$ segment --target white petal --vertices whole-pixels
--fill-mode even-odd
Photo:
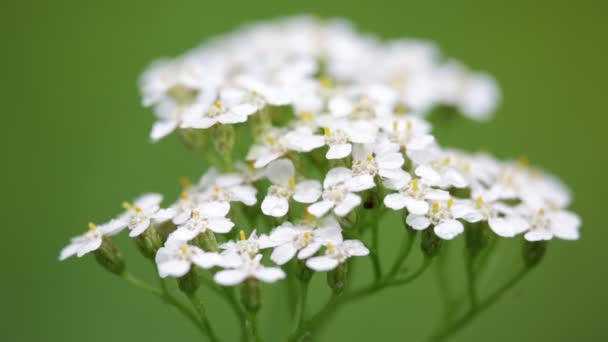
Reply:
[[[406,223],[411,227],[416,230],[423,230],[429,227],[431,223],[430,219],[425,216],[410,214],[409,214],[406,219]]]
[[[257,196],[256,198],[257,190],[252,186],[248,186],[245,185],[241,186],[235,186],[230,189],[232,195],[234,200],[239,201],[248,206],[256,205],[257,200]]]
[[[350,169],[342,167],[338,167],[330,170],[325,177],[323,185],[325,189],[326,188],[344,182],[352,177],[352,172]]]
[[[293,198],[296,201],[302,203],[312,203],[318,200],[321,195],[322,191],[321,182],[314,180],[309,180],[307,181],[303,181],[298,183],[295,188]]]
[[[281,217],[287,214],[289,208],[289,204],[288,199],[281,196],[267,195],[264,199],[261,205],[261,209],[264,214],[270,216],[277,217]]]
[[[179,227],[169,235],[168,240],[175,241],[189,241],[193,239],[202,232],[198,231],[200,230],[192,230],[185,227]]]
[[[246,271],[237,269],[233,270],[226,270],[220,271],[214,275],[214,281],[219,284],[225,286],[232,286],[237,285],[243,282],[249,275]]]
[[[223,124],[228,124],[241,123],[247,121],[247,115],[243,115],[229,111],[229,112],[224,113],[216,117],[217,121],[218,121]]]
[[[99,249],[102,244],[103,241],[101,237],[92,240],[80,245],[80,247],[77,253],[77,257],[81,257],[84,255]]]
[[[325,144],[325,138],[320,135],[314,135],[307,132],[297,131],[293,131],[286,134],[284,138],[288,145],[289,149],[300,152],[308,152],[320,147]]]
[[[345,216],[356,207],[361,203],[361,197],[357,195],[353,194],[347,194],[343,200],[341,201],[343,202],[338,203],[334,209],[334,213],[338,216],[341,217]]]
[[[272,283],[285,278],[285,274],[284,271],[277,267],[262,267],[254,272],[253,275],[256,278],[264,282]]]
[[[396,169],[401,168],[405,161],[401,153],[387,153],[375,158],[379,168],[384,169]]]
[[[357,240],[347,240],[343,242],[343,246],[348,252],[351,256],[364,256],[369,255],[370,251],[369,250],[361,241]]]
[[[551,215],[552,223],[552,231],[555,236],[561,239],[568,240],[578,240],[580,237],[579,228],[581,224],[581,220],[580,217],[573,213],[564,211]]]
[[[357,192],[367,190],[375,187],[376,185],[372,176],[368,174],[363,175],[359,175],[347,180],[346,180],[345,184],[350,191]]]
[[[257,107],[251,104],[241,104],[236,106],[235,106],[230,109],[231,111],[232,112],[240,116],[248,116],[254,113],[258,110]]]
[[[536,241],[551,240],[553,236],[554,235],[550,233],[552,232],[541,230],[531,230],[524,235],[524,238],[529,241],[535,242]]]
[[[292,243],[286,243],[275,248],[271,255],[271,260],[278,265],[282,265],[286,263],[292,259],[295,255],[297,251],[295,247],[294,247]]]
[[[288,159],[279,159],[269,164],[265,172],[266,177],[274,184],[279,184],[284,185],[288,184],[290,180],[295,174],[295,169],[293,163]]]
[[[415,173],[418,176],[423,179],[425,183],[432,184],[436,184],[440,182],[441,180],[441,175],[432,168],[427,165],[421,165],[416,168]]]
[[[317,242],[315,242],[311,243],[299,251],[298,255],[298,259],[302,260],[310,257],[316,253],[322,246],[322,244]]]
[[[234,227],[234,223],[230,220],[226,218],[220,218],[222,217],[218,218],[210,218],[208,221],[208,228],[212,231],[216,233],[222,234],[227,233]]]
[[[425,197],[427,199],[433,201],[446,201],[450,199],[451,197],[449,193],[449,192],[443,190],[431,189],[426,192]]]
[[[62,261],[76,254],[79,250],[82,244],[78,243],[72,243],[65,247],[61,250],[59,260]]]
[[[318,202],[311,205],[307,208],[307,211],[312,215],[316,217],[321,217],[327,213],[335,204],[334,202],[330,201],[323,200],[323,201]]]
[[[133,205],[135,206],[139,206],[143,209],[147,208],[158,207],[162,201],[164,197],[160,194],[153,193],[149,193],[141,196],[134,201]]]
[[[258,158],[257,157],[253,167],[257,168],[261,168],[267,165],[274,160],[275,160],[282,156],[282,153],[270,152],[268,154],[262,155]]]
[[[329,159],[341,159],[346,157],[350,155],[352,151],[352,145],[348,143],[344,144],[335,144],[329,145],[329,148],[326,154],[326,158]]]
[[[424,215],[428,212],[430,208],[428,203],[426,201],[420,200],[416,200],[410,197],[407,197],[406,200],[407,204],[406,205],[409,213],[416,215]]]
[[[220,263],[220,256],[216,253],[207,253],[200,250],[199,252],[194,254],[191,258],[192,263],[204,269],[209,269],[216,266]],[[193,246],[188,248],[194,248]]]
[[[510,221],[502,218],[491,218],[487,221],[489,226],[493,232],[502,237],[514,237],[516,234],[516,228],[512,225]]]
[[[155,215],[154,213],[153,219],[157,222],[162,223],[167,221],[171,219],[175,216],[176,213],[174,209],[170,208],[166,209],[163,209],[159,210]]]
[[[190,262],[185,260],[181,260],[173,259],[175,260],[170,260],[158,264],[158,268],[159,274],[163,279],[168,276],[177,277],[181,277],[185,275],[190,269]]]
[[[435,234],[440,238],[447,240],[451,240],[460,234],[464,231],[464,227],[462,223],[457,220],[445,220],[437,225],[434,229]]]
[[[320,256],[311,258],[306,261],[306,265],[311,269],[316,271],[323,272],[332,270],[338,266],[339,262],[335,259],[331,257],[327,256]]]
[[[154,143],[161,139],[173,132],[177,127],[177,121],[170,120],[172,121],[157,121],[153,126],[152,130],[150,134],[150,138]]]
[[[147,219],[138,224],[137,226],[130,231],[129,236],[133,238],[134,237],[136,237],[140,235],[149,227],[150,227],[151,223],[149,219]]]
[[[401,210],[402,209],[406,206],[407,202],[407,197],[400,193],[392,193],[394,194],[389,194],[384,198],[384,202],[385,206],[391,209],[397,210]]]
[[[230,210],[230,204],[226,202],[218,202],[214,201],[212,202],[204,202],[197,206],[196,210],[200,213],[205,217],[215,218],[224,217],[227,215]]]

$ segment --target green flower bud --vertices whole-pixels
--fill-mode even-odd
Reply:
[[[335,294],[341,294],[345,288],[347,283],[347,273],[348,271],[346,262],[340,264],[333,270],[327,273],[327,282],[329,286]]]
[[[194,294],[200,286],[200,282],[196,270],[193,267],[187,274],[180,278],[178,278],[178,286],[181,291],[187,294]]]
[[[122,275],[125,270],[126,266],[125,261],[123,257],[115,243],[104,236],[101,247],[95,251],[94,254],[97,261],[101,266],[110,272],[117,275]]]
[[[309,282],[314,274],[314,271],[310,269],[306,266],[304,261],[298,259],[297,264],[297,271],[296,275],[298,279],[302,282]]]
[[[256,313],[260,310],[261,306],[261,293],[260,284],[258,280],[254,278],[247,278],[241,286],[241,302],[243,306],[248,312],[252,313]]]
[[[547,246],[547,242],[545,241],[529,242],[531,241],[524,241],[523,248],[523,255],[524,261],[527,267],[533,267],[537,265],[541,261],[545,254]]]
[[[147,258],[154,259],[157,251],[162,247],[163,242],[161,237],[158,231],[153,227],[149,227],[141,235],[137,236],[134,240],[141,253]]]
[[[233,153],[233,149],[235,141],[235,131],[233,125],[228,125],[216,124],[209,129],[210,134],[210,138],[214,148],[218,153],[226,159],[227,155],[231,155]]]
[[[422,231],[421,238],[421,249],[425,256],[430,257],[434,257],[438,255],[440,251],[442,244],[442,240],[436,236],[432,229],[429,228]]]
[[[183,144],[191,150],[197,152],[202,152],[206,145],[207,135],[207,130],[185,129],[178,129],[178,133],[181,140]]]
[[[218,244],[215,235],[211,230],[207,229],[202,233],[197,236],[193,241],[193,244],[199,247],[207,252],[215,252],[219,251]]]

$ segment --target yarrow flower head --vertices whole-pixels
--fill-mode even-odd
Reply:
[[[525,267],[535,267],[543,257],[548,240],[579,240],[582,219],[568,208],[573,200],[569,190],[558,178],[530,165],[527,159],[501,161],[486,153],[472,153],[442,145],[431,124],[450,115],[481,121],[489,121],[502,96],[492,76],[468,68],[458,61],[443,58],[434,43],[400,38],[386,42],[374,36],[358,34],[352,25],[342,20],[322,20],[310,17],[296,17],[250,25],[208,42],[184,55],[152,64],[140,79],[143,106],[150,107],[156,118],[149,137],[154,142],[175,133],[190,150],[205,159],[203,174],[197,183],[183,180],[175,202],[163,207],[163,195],[150,193],[123,204],[124,212],[104,225],[89,224],[89,232],[74,238],[60,253],[60,260],[91,253],[103,268],[158,296],[190,318],[210,340],[215,340],[202,301],[195,296],[200,282],[213,278],[213,287],[241,286],[240,306],[230,289],[216,288],[243,319],[243,336],[258,337],[256,316],[262,305],[260,282],[273,283],[286,278],[299,284],[298,316],[291,340],[301,340],[313,332],[318,315],[305,319],[308,284],[316,272],[326,272],[328,286],[337,296],[349,285],[349,274],[358,270],[349,258],[369,256],[374,274],[367,288],[345,292],[346,299],[413,281],[425,271],[435,257],[444,257],[447,266],[453,256],[439,253],[443,245],[460,238],[465,240],[468,276],[467,293],[476,303],[476,273],[484,263],[476,259],[482,249],[502,238],[521,239]],[[143,256],[154,261],[159,278],[178,277],[178,288],[188,296],[196,313],[187,310],[162,281],[159,290],[136,279],[125,267],[124,259],[111,237],[126,229]],[[405,227],[407,239],[390,268],[383,268],[384,234],[405,234],[388,226],[396,221]],[[406,262],[416,235],[420,235],[420,247],[425,259],[420,269],[412,270]],[[334,296],[329,305],[342,303]]]

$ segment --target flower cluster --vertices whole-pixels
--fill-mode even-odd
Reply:
[[[469,71],[457,61],[443,61],[432,43],[410,40],[382,41],[375,37],[357,34],[349,24],[341,20],[325,21],[303,16],[272,22],[250,25],[235,33],[220,37],[178,58],[157,62],[142,76],[141,85],[144,105],[152,107],[158,119],[150,136],[155,141],[177,130],[187,146],[203,154],[211,166],[197,183],[184,182],[182,192],[175,202],[163,208],[161,194],[146,194],[131,203],[123,203],[124,212],[105,225],[91,225],[88,233],[76,238],[61,252],[60,259],[106,249],[110,237],[127,228],[144,254],[155,260],[160,277],[183,278],[197,268],[208,269],[217,285],[232,286],[250,281],[275,282],[289,276],[281,267],[292,261],[309,272],[337,272],[345,268],[348,258],[375,254],[364,245],[362,232],[388,212],[403,212],[406,229],[425,232],[441,240],[452,240],[474,226],[506,239],[522,235],[526,241],[578,240],[581,219],[568,209],[572,199],[568,190],[558,179],[527,164],[526,160],[500,161],[485,153],[471,153],[441,146],[433,134],[428,114],[436,107],[449,107],[476,121],[489,119],[501,96],[491,76]],[[111,250],[96,255],[107,264],[113,261]],[[234,162],[241,147],[244,162]],[[124,264],[112,267],[120,273]]]

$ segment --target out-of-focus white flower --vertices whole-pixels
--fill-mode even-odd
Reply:
[[[246,183],[244,177],[237,173],[217,174],[215,170],[210,170],[206,175],[202,177],[198,187],[199,189],[199,194],[202,202],[240,202],[248,206],[254,205],[257,201],[256,196],[257,192],[256,188]]]
[[[321,185],[319,181],[311,180],[297,181],[295,177],[295,169],[292,162],[287,159],[281,159],[273,162],[268,166],[265,173],[268,178],[272,183],[268,190],[268,192],[261,205],[261,209],[264,214],[275,217],[281,217],[285,215],[289,208],[289,201],[292,197],[296,201],[302,203],[311,203],[316,201],[321,194]]]
[[[579,216],[571,212],[563,210],[548,211],[542,208],[529,215],[529,227],[524,236],[527,241],[535,241],[550,240],[554,237],[564,240],[578,240],[580,237],[579,229],[581,224],[581,220]]]
[[[263,140],[263,144],[252,146],[247,155],[246,159],[254,162],[254,168],[261,168],[267,165],[271,162],[281,157],[289,151],[305,152],[309,152],[324,145],[324,138],[320,135],[316,135],[307,127],[299,127],[293,130],[289,131],[274,129],[267,132]]]
[[[405,161],[402,154],[399,151],[399,145],[383,139],[374,144],[360,145],[356,145],[353,151],[353,173],[356,178],[363,175],[368,175],[374,177],[378,175],[383,178],[388,179],[399,179],[403,177],[405,172],[402,168]]]
[[[174,277],[181,277],[187,274],[190,270],[192,264],[202,268],[207,269],[214,267],[220,262],[220,258],[218,254],[213,252],[206,252],[198,247],[189,245],[184,240],[174,239],[169,239],[165,244],[165,246],[160,248],[157,253],[155,259],[160,277],[164,278],[169,276]]]
[[[346,240],[341,243],[335,245],[330,243],[326,245],[326,255],[313,257],[307,260],[306,264],[310,269],[321,272],[329,271],[334,269],[339,265],[345,262],[349,258],[355,256],[365,256],[369,254],[369,250],[365,247],[361,241],[357,240]]]
[[[326,176],[323,184],[324,190],[322,196],[322,200],[308,207],[308,212],[317,217],[323,217],[327,212],[333,208],[334,214],[340,217],[346,216],[349,212],[361,203],[361,197],[354,193],[373,188],[375,184],[372,176],[366,175],[363,177],[359,177],[354,181],[352,170],[341,167],[330,170]]]
[[[114,220],[99,226],[89,222],[89,230],[82,235],[72,238],[69,245],[61,250],[59,260],[62,261],[74,255],[81,257],[100,248],[104,237],[116,235],[125,228],[121,222]]]

